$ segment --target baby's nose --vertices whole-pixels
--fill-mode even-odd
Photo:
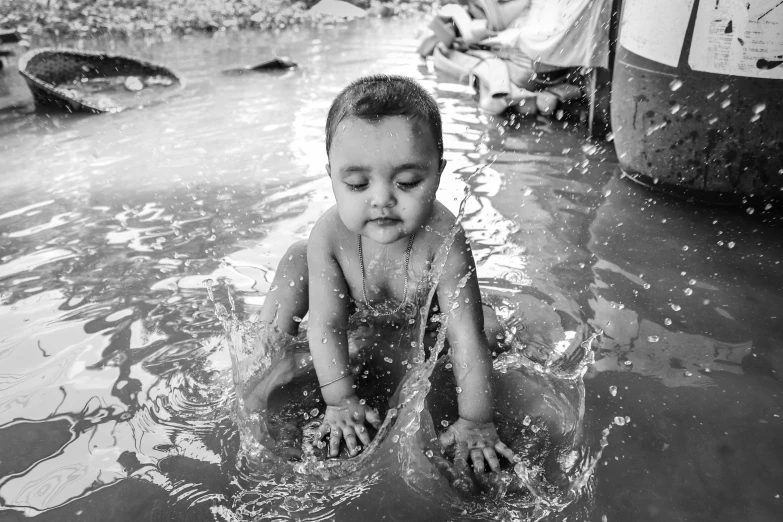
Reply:
[[[386,207],[393,206],[396,202],[393,192],[388,186],[384,186],[379,184],[372,193],[371,200],[371,204],[375,207]]]

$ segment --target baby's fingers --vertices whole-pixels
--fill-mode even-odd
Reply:
[[[355,430],[357,435],[362,444],[366,446],[370,444],[371,440],[368,431],[364,425],[356,425]]]
[[[343,436],[350,456],[355,456],[358,451],[357,448],[357,438],[353,428],[349,426],[343,429]]]
[[[486,460],[490,467],[491,471],[495,472],[500,470],[500,465],[499,461],[495,452],[491,447],[485,447],[481,450]]]
[[[367,408],[365,414],[365,418],[376,430],[381,428],[382,422],[377,410],[371,408]],[[369,438],[367,443],[365,444],[369,443]]]
[[[473,465],[475,473],[483,473],[485,470],[484,456],[482,450],[478,448],[474,448],[470,450],[470,455]]]
[[[342,438],[342,435],[340,429],[332,427],[330,433],[330,439],[329,443],[330,449],[330,457],[337,457],[339,454],[340,443]]]
[[[449,428],[444,432],[440,435],[439,440],[443,447],[447,448],[456,442],[456,435],[453,429]]]
[[[514,462],[515,455],[513,451],[509,448],[502,442],[499,441],[495,444],[494,448],[496,452],[503,456],[510,461]]]
[[[323,440],[323,439],[330,431],[330,426],[327,422],[323,422],[319,427],[316,433],[316,440],[319,441]]]
[[[467,446],[464,442],[461,442],[456,444],[454,456],[454,464],[456,468],[463,472],[469,468],[467,460],[469,456],[469,450]]]

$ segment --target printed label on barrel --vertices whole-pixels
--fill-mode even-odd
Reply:
[[[620,34],[620,44],[626,49],[642,57],[677,68],[693,6],[694,0],[626,0],[623,6],[623,16]]]
[[[692,70],[740,76],[779,79],[783,79],[783,0],[702,0],[698,9],[689,59]]]

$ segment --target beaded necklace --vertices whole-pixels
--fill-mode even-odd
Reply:
[[[365,273],[362,248],[362,242],[361,235],[357,234],[357,238],[360,268],[362,279],[362,289],[364,302],[365,306],[377,316],[393,315],[403,309],[406,304],[407,300],[409,276],[408,272],[410,256],[414,239],[415,233],[410,235],[408,244],[405,255],[404,295],[400,305],[395,309],[389,312],[382,312],[372,306],[367,298],[366,292]]]

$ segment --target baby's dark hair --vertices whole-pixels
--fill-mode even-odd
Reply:
[[[436,102],[431,95],[414,80],[405,76],[378,74],[360,78],[352,82],[337,95],[330,108],[326,123],[326,151],[328,155],[338,125],[345,117],[354,117],[371,121],[388,116],[407,116],[423,124],[432,134],[438,149],[439,159],[443,158],[443,145],[441,116]]]

